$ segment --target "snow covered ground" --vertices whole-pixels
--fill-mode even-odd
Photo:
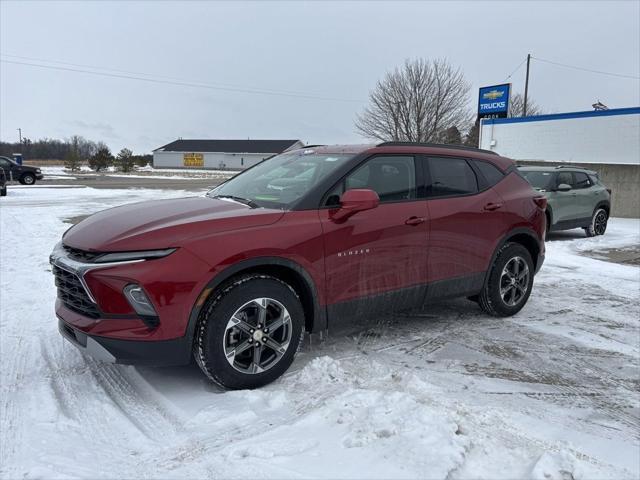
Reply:
[[[117,172],[115,167],[110,167],[105,171],[97,173],[86,166],[82,166],[79,172],[72,172],[62,166],[44,166],[40,167],[44,175],[46,180],[65,180],[81,178],[86,175],[99,175],[115,177],[163,179],[205,178],[225,179],[235,175],[239,172],[232,170],[179,169],[158,169],[149,166],[143,167],[137,167],[134,171],[127,173]]]
[[[190,195],[194,192],[76,188],[10,188],[9,196],[0,200],[0,427],[0,477],[5,478],[502,478],[571,479],[640,477],[640,267],[593,258],[594,253],[640,245],[640,221],[612,218],[606,236],[586,240],[580,230],[555,235],[547,244],[547,258],[528,304],[519,315],[508,319],[489,318],[467,300],[449,301],[420,313],[377,318],[363,324],[347,324],[324,340],[309,339],[289,372],[278,382],[257,391],[222,392],[207,382],[195,366],[158,369],[107,365],[85,357],[58,335],[53,307],[55,292],[47,255],[74,217],[126,202]]]

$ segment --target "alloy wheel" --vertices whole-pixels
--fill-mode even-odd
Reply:
[[[530,277],[529,268],[525,260],[519,256],[515,256],[508,261],[504,267],[500,279],[500,296],[505,304],[509,306],[516,306],[522,301],[526,294],[529,286]]]
[[[223,346],[226,359],[235,370],[248,374],[262,373],[277,364],[287,351],[292,338],[292,326],[290,314],[283,304],[271,298],[256,298],[239,307],[228,321],[223,338]]]
[[[599,210],[596,215],[593,222],[593,229],[596,235],[602,235],[605,233],[607,225],[607,213],[603,210]]]

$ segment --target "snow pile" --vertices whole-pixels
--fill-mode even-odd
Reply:
[[[106,365],[84,356],[59,336],[53,308],[55,292],[47,255],[74,218],[123,203],[191,195],[186,192],[137,189],[19,188],[0,201],[0,416],[0,478],[292,478],[575,479],[635,479],[640,477],[640,446],[637,379],[640,356],[639,298],[640,267],[601,261],[582,254],[598,249],[630,247],[640,243],[640,221],[612,219],[605,237],[585,239],[579,230],[547,245],[547,258],[527,306],[515,318],[490,318],[465,299],[432,306],[421,314],[375,319],[352,336],[332,334],[323,343],[306,343],[290,370],[280,380],[260,390],[223,392],[207,381],[195,366],[159,369]]]

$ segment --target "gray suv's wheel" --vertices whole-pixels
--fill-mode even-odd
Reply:
[[[528,300],[532,288],[535,269],[529,252],[522,244],[512,243],[507,243],[499,250],[482,291],[479,296],[478,300],[481,307],[485,312],[493,316],[511,316],[521,310]]]
[[[283,374],[290,366],[301,343],[305,321],[303,308],[295,291],[287,284],[276,278],[265,275],[248,275],[239,277],[223,287],[204,309],[195,334],[194,353],[196,361],[205,374],[213,381],[224,388],[233,389],[256,388],[272,382]]]
[[[606,210],[602,208],[599,208],[594,211],[591,222],[589,226],[584,228],[587,237],[591,237],[604,234],[606,230],[608,222],[608,214]]]

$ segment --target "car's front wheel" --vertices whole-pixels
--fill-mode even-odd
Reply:
[[[591,222],[589,226],[584,228],[587,237],[591,237],[604,234],[606,230],[608,222],[608,214],[606,210],[601,208],[599,208],[594,211]]]
[[[529,298],[533,284],[533,278],[535,270],[531,256],[528,250],[520,244],[514,243],[507,243],[499,250],[482,291],[479,296],[478,300],[481,307],[485,312],[491,315],[504,317],[514,315],[523,308]]]
[[[272,382],[283,374],[290,366],[301,343],[305,321],[303,308],[296,292],[287,284],[276,278],[259,274],[238,277],[223,287],[215,294],[203,311],[195,334],[194,353],[196,361],[205,374],[213,381],[224,388],[233,389],[256,388]]]
[[[32,185],[36,183],[36,176],[30,173],[26,173],[20,178],[19,182],[24,185]]]

